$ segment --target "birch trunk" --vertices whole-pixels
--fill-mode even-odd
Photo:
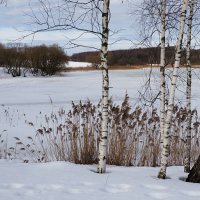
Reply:
[[[177,80],[178,71],[180,66],[181,51],[182,45],[183,36],[185,23],[188,0],[183,0],[183,2],[181,12],[181,16],[179,32],[177,40],[175,57],[175,61],[171,83],[169,95],[169,97],[167,109],[167,113],[165,122],[164,129],[163,146],[161,152],[161,161],[160,170],[158,174],[158,178],[166,179],[166,171],[169,153],[169,142],[170,132],[170,128],[172,117],[173,110],[174,106],[174,102],[175,92]]]
[[[166,86],[165,79],[165,41],[166,23],[166,0],[162,0],[161,20],[161,47],[160,64],[160,129],[161,139],[160,138],[161,145],[161,149],[162,147],[164,131],[165,112],[165,84]]]
[[[102,82],[102,127],[99,145],[99,152],[98,161],[97,172],[100,173],[105,173],[106,171],[106,161],[107,155],[108,135],[108,108],[109,88],[109,78],[107,61],[108,49],[108,45],[109,25],[109,10],[110,0],[103,0],[102,24],[102,36],[101,55],[101,59],[102,77],[103,81]]]
[[[192,23],[194,12],[194,0],[190,0],[189,3],[190,12],[188,20],[187,39],[186,55],[187,63],[187,79],[186,98],[186,105],[187,117],[187,121],[186,140],[186,153],[184,161],[184,171],[188,173],[190,172],[190,160],[191,142],[191,123],[192,119],[191,112],[191,80],[192,76],[191,71],[191,37],[192,27]]]

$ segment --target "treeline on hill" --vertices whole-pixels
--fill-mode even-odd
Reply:
[[[7,73],[11,74],[14,77],[24,75],[25,77],[27,73],[30,73],[34,75],[40,75],[44,76],[48,75],[52,75],[61,70],[66,62],[68,61],[68,57],[65,53],[63,49],[56,45],[49,46],[43,45],[31,47],[23,46],[17,46],[7,47],[1,44],[0,45],[0,67],[3,67]]]
[[[159,64],[160,62],[160,47],[153,47],[149,48],[140,48],[136,49],[120,50],[110,51],[108,54],[108,62],[110,66],[115,66],[142,65],[148,65]],[[85,62],[95,63],[99,63],[100,52],[94,51],[92,52],[85,52],[74,54],[72,55],[70,59],[74,61]],[[166,47],[166,64],[171,65],[174,63],[175,47]],[[194,48],[191,52],[191,60],[192,64],[200,64],[200,49],[196,50]],[[185,50],[182,50],[181,64],[185,64],[186,62]]]

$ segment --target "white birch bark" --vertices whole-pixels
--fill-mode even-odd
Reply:
[[[184,29],[185,24],[187,7],[188,3],[188,0],[183,0],[183,2],[181,12],[181,16],[179,32],[177,40],[175,57],[175,61],[171,83],[169,94],[169,98],[168,102],[166,119],[165,122],[164,131],[163,146],[161,150],[161,159],[160,170],[158,174],[158,178],[166,179],[166,170],[168,161],[169,151],[169,147],[170,127],[171,123],[174,104],[175,91],[176,87],[177,79],[178,72],[180,65],[181,52],[182,44]]]
[[[161,46],[160,63],[160,129],[161,139],[160,138],[161,145],[161,149],[162,147],[164,131],[165,112],[165,84],[166,86],[165,79],[165,41],[166,23],[166,0],[162,0],[161,4],[162,8],[161,13]]]
[[[191,112],[191,83],[192,79],[191,68],[191,37],[192,27],[192,23],[194,12],[194,0],[190,0],[189,2],[189,6],[190,12],[188,20],[187,37],[186,55],[187,65],[187,78],[186,97],[186,105],[187,117],[187,121],[186,140],[186,149],[184,163],[184,171],[188,173],[190,172],[190,163],[191,139],[191,123],[192,119]]]
[[[106,161],[107,155],[108,135],[108,108],[109,88],[109,78],[107,61],[108,47],[109,24],[109,10],[110,0],[103,0],[103,4],[102,21],[102,39],[101,54],[101,58],[102,78],[103,78],[102,85],[102,127],[99,145],[99,152],[98,161],[97,172],[100,173],[105,173],[106,171]]]

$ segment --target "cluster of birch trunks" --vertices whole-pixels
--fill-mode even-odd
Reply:
[[[161,142],[161,165],[159,173],[158,178],[166,178],[166,170],[168,162],[169,152],[170,152],[169,145],[170,130],[172,119],[172,115],[174,106],[174,102],[176,86],[178,75],[178,71],[180,67],[180,62],[184,31],[184,27],[186,22],[187,10],[189,14],[187,25],[188,25],[187,30],[187,44],[186,48],[187,64],[187,81],[186,96],[187,104],[186,102],[187,116],[187,126],[186,153],[184,167],[185,172],[190,172],[190,168],[191,136],[191,66],[190,59],[191,39],[192,21],[194,13],[194,9],[195,1],[193,0],[189,1],[187,0],[183,0],[182,4],[180,24],[179,32],[177,40],[175,57],[175,61],[173,69],[173,72],[169,94],[167,107],[165,107],[165,89],[166,91],[165,84],[165,43],[166,21],[166,1],[164,0],[162,1],[161,24],[161,58],[160,62],[161,80],[160,90],[161,94],[160,102],[160,110],[161,118],[160,122]],[[165,113],[165,109],[168,111]]]
[[[191,74],[190,51],[191,47],[192,29],[192,25],[194,13],[195,0],[182,0],[180,19],[180,22],[176,46],[175,58],[175,62],[173,68],[173,72],[170,85],[169,96],[167,100],[168,104],[165,104],[166,100],[165,67],[166,67],[165,60],[165,50],[166,42],[165,44],[166,27],[167,5],[167,0],[161,0],[161,26],[160,30],[161,38],[160,42],[161,46],[160,67],[160,75],[161,79],[160,84],[160,117],[161,151],[161,155],[160,170],[158,174],[158,178],[166,179],[166,172],[170,150],[170,130],[174,105],[175,92],[176,90],[178,75],[178,71],[180,67],[181,52],[186,21],[187,21],[187,43],[186,47],[187,63],[187,83],[186,94],[187,106],[186,104],[187,112],[187,125],[186,154],[184,164],[184,168],[185,172],[190,172],[191,144],[191,81],[192,79]],[[107,147],[108,127],[108,118],[107,120],[108,112],[108,100],[108,69],[105,57],[107,53],[105,50],[105,40],[102,44],[102,58],[103,80],[103,92],[102,97],[103,101],[102,108],[103,109],[102,113],[104,117],[102,123],[102,133],[100,142],[99,155],[99,159],[98,172],[102,173],[105,172],[106,156]],[[105,19],[107,15],[102,15],[104,20],[103,26],[108,30],[108,24]],[[109,10],[109,1],[104,1],[105,9]],[[107,34],[103,34],[103,36],[107,36]],[[188,12],[188,18],[186,17]]]

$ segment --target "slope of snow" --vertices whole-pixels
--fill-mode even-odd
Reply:
[[[84,67],[91,67],[92,65],[92,63],[84,62],[80,62],[70,61],[65,65],[67,68],[71,68]]]
[[[8,162],[2,160],[0,163],[0,199],[3,200],[56,200],[54,199],[63,200],[134,200],[147,200],[151,199],[158,200],[164,199],[177,200],[196,200],[200,198],[199,184],[186,183],[179,178],[185,176],[182,167],[169,167],[168,171],[169,173],[169,179],[163,180],[156,179],[158,168],[134,167],[124,167],[108,166],[106,174],[99,174],[95,173],[96,167],[95,165],[90,166],[78,165],[62,162],[56,162],[41,164],[29,164]]]

